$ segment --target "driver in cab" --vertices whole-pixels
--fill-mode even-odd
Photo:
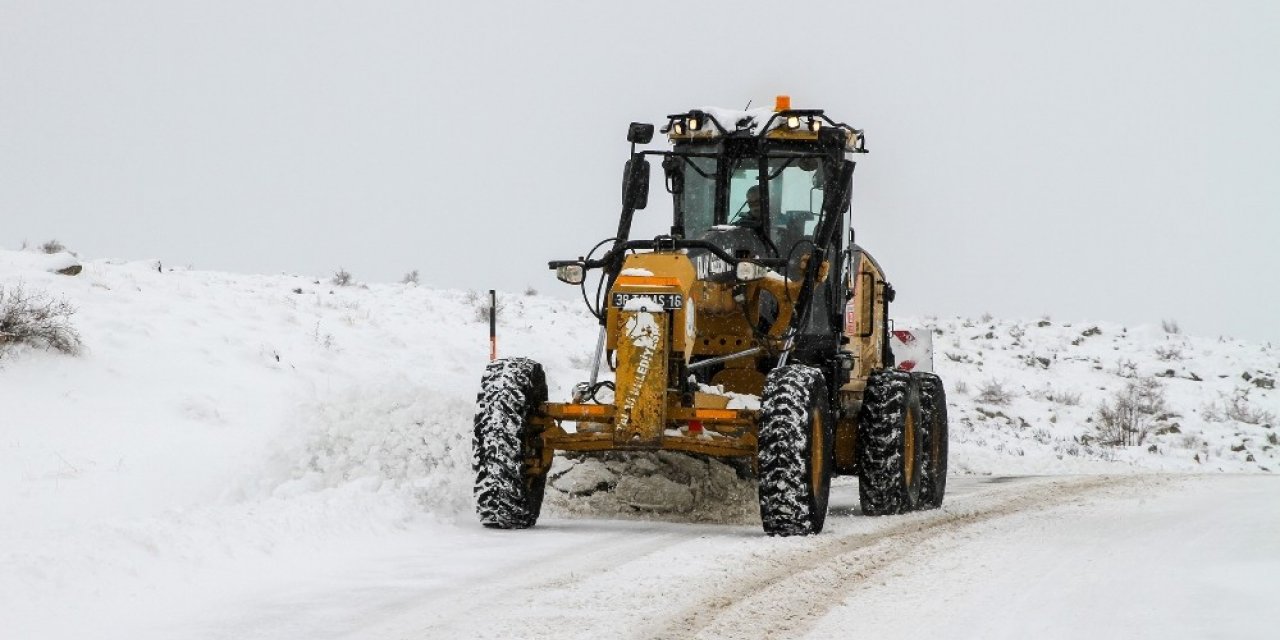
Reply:
[[[739,214],[737,219],[733,224],[744,227],[748,227],[763,231],[764,217],[761,207],[761,200],[759,190],[759,185],[749,187],[746,193],[746,211]]]

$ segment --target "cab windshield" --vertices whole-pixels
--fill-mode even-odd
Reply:
[[[761,178],[760,157],[750,156],[729,160],[722,157],[684,157],[683,190],[676,196],[685,238],[700,238],[715,225],[728,225],[753,228],[776,248],[780,257],[787,257],[800,240],[812,236],[822,210],[824,179],[823,163],[818,157],[798,155],[775,155],[766,160],[764,181],[767,185],[768,203],[759,202]],[[717,210],[717,186],[720,178],[726,181],[721,210]],[[696,152],[705,152],[710,150],[689,149]]]
[[[745,158],[738,161],[729,173],[727,224],[754,227],[765,233],[779,252],[779,257],[787,257],[800,240],[812,236],[822,210],[824,177],[821,163],[817,158],[777,157],[768,159],[766,179],[768,198],[767,213],[762,202],[758,202],[760,191],[760,167],[758,158]]]

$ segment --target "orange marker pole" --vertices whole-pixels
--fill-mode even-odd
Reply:
[[[490,357],[491,362],[496,360],[497,351],[496,344],[496,290],[490,290],[491,302],[489,311]]]

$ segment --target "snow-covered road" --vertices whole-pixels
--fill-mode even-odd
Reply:
[[[350,574],[211,608],[203,619],[181,622],[182,638],[584,638],[995,637],[1130,638],[1273,637],[1280,624],[1272,604],[1280,583],[1280,479],[1263,476],[955,477],[945,509],[897,517],[867,518],[857,512],[855,484],[838,486],[826,533],[813,538],[767,539],[756,527],[553,518],[526,532],[489,531],[467,522],[431,529],[415,544],[387,550]]]

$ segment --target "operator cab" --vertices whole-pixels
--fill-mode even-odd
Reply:
[[[785,277],[799,277],[799,259],[813,239],[822,213],[829,177],[834,175],[846,149],[847,136],[821,136],[821,112],[804,117],[777,118],[777,111],[762,109],[736,112],[722,109],[704,109],[673,117],[666,131],[673,144],[673,153],[663,162],[668,190],[674,197],[674,234],[685,239],[709,241],[734,256],[788,260]],[[696,258],[701,280],[727,272],[727,265],[720,264],[704,250]]]

